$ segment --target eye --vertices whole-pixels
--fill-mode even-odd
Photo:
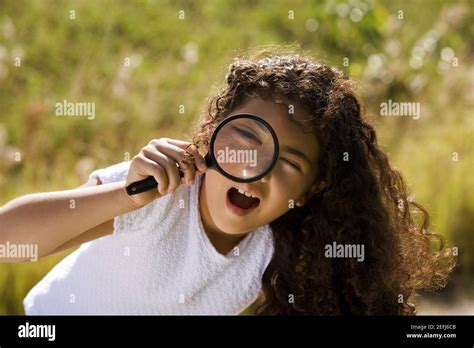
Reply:
[[[284,158],[279,158],[282,160],[287,164],[299,171],[301,171],[301,168],[297,165],[290,161]]]
[[[252,133],[241,128],[235,127],[234,125],[233,129],[240,134],[246,138],[261,145],[262,144],[260,140],[253,134]]]

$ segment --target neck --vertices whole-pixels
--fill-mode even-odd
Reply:
[[[205,185],[205,174],[201,179],[201,186],[199,189],[199,209],[204,229],[209,239],[218,252],[225,255],[237,245],[245,236],[245,234],[234,235],[228,234],[218,228],[212,219],[208,208],[207,201]]]

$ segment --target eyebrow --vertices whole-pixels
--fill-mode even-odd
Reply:
[[[256,125],[263,131],[266,133],[268,133],[268,128],[267,128],[260,122],[253,120]]]
[[[304,160],[308,162],[308,164],[311,164],[311,162],[307,156],[304,153],[297,149],[291,147],[285,146],[281,148],[283,152],[284,151],[287,152],[299,157]]]

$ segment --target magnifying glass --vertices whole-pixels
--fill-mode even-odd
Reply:
[[[273,168],[278,160],[279,146],[278,139],[274,130],[266,121],[255,115],[246,113],[233,115],[228,117],[218,124],[211,137],[210,144],[210,151],[206,154],[205,158],[208,168],[216,170],[223,175],[233,181],[243,183],[256,181],[267,175]],[[153,175],[147,178],[133,183],[126,187],[126,191],[130,196],[156,188],[158,185]],[[180,177],[184,177],[184,174],[178,165]]]

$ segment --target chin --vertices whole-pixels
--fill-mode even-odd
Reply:
[[[229,235],[237,235],[249,232],[251,230],[240,227],[235,225],[225,224],[221,224],[223,225],[217,225],[220,230]]]
[[[229,222],[230,221],[223,222],[218,219],[214,220],[217,227],[226,234],[231,235],[237,235],[247,233],[256,229],[256,227],[247,226],[243,226],[238,224]]]

